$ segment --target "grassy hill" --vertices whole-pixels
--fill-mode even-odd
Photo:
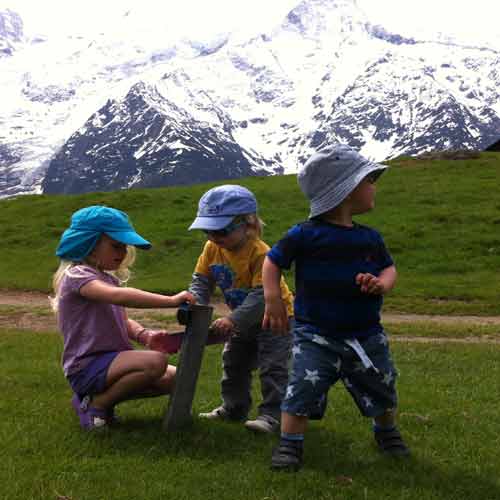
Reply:
[[[478,159],[454,160],[420,160],[403,158],[390,162],[391,167],[378,182],[377,207],[373,212],[356,219],[361,223],[372,225],[381,231],[398,267],[399,279],[396,290],[386,299],[386,310],[422,313],[500,314],[500,196],[497,191],[500,178],[500,153],[482,153]],[[77,209],[94,204],[104,204],[127,211],[137,230],[154,244],[153,250],[139,253],[132,285],[154,291],[171,292],[183,289],[188,285],[193,267],[204,242],[204,235],[198,231],[187,232],[187,228],[196,214],[198,200],[205,191],[216,184],[66,196],[58,195],[25,196],[14,199],[0,200],[0,223],[2,238],[0,249],[0,288],[50,290],[51,276],[59,263],[54,254],[61,232],[68,226],[71,214]],[[307,217],[308,205],[297,185],[295,176],[244,178],[238,182],[256,193],[260,206],[260,214],[266,223],[264,238],[270,245],[278,240],[290,225]],[[293,287],[293,278],[289,275],[289,282]]]

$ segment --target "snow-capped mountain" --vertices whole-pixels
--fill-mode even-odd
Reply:
[[[196,120],[193,115],[160,95],[156,88],[149,88],[143,83],[135,84],[122,100],[110,101],[89,119],[66,143],[51,162],[42,185],[44,193],[78,193],[92,191],[115,190],[133,186],[152,187],[225,179],[256,175],[260,172],[252,168],[247,157],[231,135],[231,127],[224,124],[231,121],[221,110],[212,125],[207,121]]]
[[[244,176],[294,172],[313,149],[332,141],[344,141],[360,149],[362,153],[378,161],[404,154],[416,154],[435,149],[483,148],[500,137],[500,52],[485,46],[473,47],[446,40],[419,40],[372,25],[353,0],[304,0],[298,4],[275,29],[244,40],[225,34],[206,42],[180,40],[145,44],[136,39],[117,42],[100,35],[91,40],[76,36],[62,40],[26,39],[13,11],[0,13],[0,41],[11,40],[12,49],[0,57],[2,88],[6,88],[0,115],[0,196],[31,192],[81,192],[188,183]],[[127,13],[122,23],[133,23],[132,13]]]

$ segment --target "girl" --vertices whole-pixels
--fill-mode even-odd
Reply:
[[[262,222],[257,215],[257,203],[253,194],[246,188],[236,185],[223,185],[210,190],[200,198],[198,214],[190,229],[201,229],[206,233],[208,240],[198,260],[190,289],[194,294],[198,302],[207,304],[214,287],[218,285],[231,312],[228,316],[215,320],[211,328],[221,335],[235,334],[225,343],[223,354],[222,405],[207,413],[200,414],[201,418],[245,421],[246,428],[258,432],[273,432],[279,429],[280,407],[287,381],[291,336],[276,337],[268,330],[262,330],[261,325],[264,309],[261,268],[269,247],[261,240]],[[251,371],[258,367],[260,372],[262,400],[256,420],[246,420],[251,404]],[[288,318],[293,315],[291,294],[283,278],[281,284],[281,295],[286,305]]]
[[[113,422],[115,405],[123,400],[171,393],[175,376],[175,367],[168,364],[161,347],[167,333],[147,330],[137,322],[127,317],[125,307],[148,308],[176,307],[185,302],[194,303],[193,295],[185,291],[169,297],[123,286],[129,277],[128,269],[135,259],[135,247],[149,249],[152,245],[136,233],[125,213],[105,206],[90,206],[73,213],[70,227],[62,235],[56,254],[62,260],[53,280],[55,294],[52,303],[64,341],[62,360],[63,370],[74,392],[72,404],[80,420],[81,426],[86,429],[102,428]],[[152,350],[134,350],[129,340],[137,341]]]

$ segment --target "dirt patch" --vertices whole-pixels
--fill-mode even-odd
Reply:
[[[28,330],[38,332],[48,332],[57,331],[57,325],[55,317],[50,310],[49,294],[33,291],[22,291],[0,290],[0,306],[6,306],[5,310],[0,310],[0,328],[22,330]],[[129,308],[127,310],[130,317],[142,323],[149,328],[165,328],[175,330],[182,328],[176,321],[177,308],[157,308],[153,309]],[[216,302],[212,304],[214,308],[214,314],[221,316],[227,314],[228,310],[227,306],[221,302]],[[29,310],[34,308],[38,308],[37,313]],[[13,306],[11,311],[8,307]]]
[[[449,316],[445,315],[401,314],[387,313],[382,315],[383,322],[394,323],[409,323],[424,322],[444,324],[456,324],[456,323],[472,325],[500,325],[500,317],[496,316],[481,316],[471,315],[465,316],[451,315]]]
[[[0,290],[0,306],[5,306],[4,310],[0,309],[0,328],[24,331],[28,330],[38,332],[54,332],[58,330],[55,318],[50,309],[48,294],[39,292],[27,291]],[[413,323],[424,322],[441,324],[500,325],[500,317],[494,316],[455,316],[433,315],[401,314],[387,313],[382,316],[383,322],[392,323]],[[176,315],[177,309],[143,309],[129,308],[128,312],[130,317],[151,328],[165,328],[175,330],[181,328],[176,321]],[[485,336],[478,338],[451,338],[405,337],[397,335],[390,337],[396,341],[429,342],[483,343],[488,342],[498,344],[500,340]],[[228,314],[228,308],[224,303],[217,301],[212,304],[216,315],[221,316]],[[36,307],[38,311],[34,312],[29,310]]]
[[[390,342],[407,342],[412,343],[435,344],[448,344],[452,343],[463,344],[495,344],[500,345],[500,339],[488,336],[478,337],[451,338],[449,337],[413,337],[394,335],[390,337]]]
[[[58,329],[54,318],[50,318],[40,317],[39,315],[31,313],[13,312],[8,314],[4,313],[0,316],[0,329],[4,329],[27,330],[37,332],[42,332],[55,331]]]
[[[22,291],[0,290],[0,304],[3,305],[24,306],[22,305],[31,306],[45,306],[49,307],[49,294],[35,291]]]

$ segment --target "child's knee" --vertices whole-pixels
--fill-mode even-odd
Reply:
[[[168,379],[172,380],[175,379],[176,373],[176,367],[173,365],[167,365],[165,373]]]
[[[148,377],[154,380],[161,378],[165,373],[167,369],[168,364],[165,355],[159,352],[151,352],[151,354],[148,358],[146,363],[144,367],[144,371]]]

